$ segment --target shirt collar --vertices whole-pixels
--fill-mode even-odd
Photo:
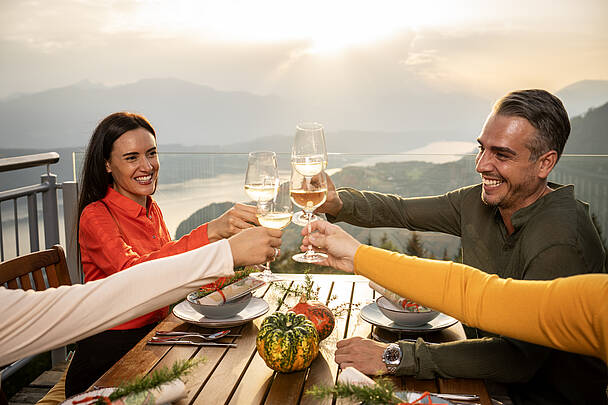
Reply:
[[[546,204],[550,204],[561,201],[571,201],[574,197],[574,185],[565,185],[567,186],[549,182],[548,185],[553,191],[540,198],[530,205],[520,209],[514,213],[511,219],[512,224],[515,230],[519,229],[529,221],[529,220],[540,212]]]
[[[139,204],[127,197],[121,194],[115,190],[109,185],[108,187],[106,195],[103,199],[104,201],[121,210],[131,217],[135,218],[141,215],[146,216],[146,209]],[[151,196],[147,196],[147,208],[149,212],[149,210],[153,202],[154,202]]]

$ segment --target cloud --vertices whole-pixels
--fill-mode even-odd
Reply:
[[[494,98],[513,88],[535,86],[555,89],[581,79],[608,79],[608,28],[603,19],[608,9],[606,0],[586,0],[574,5],[539,1],[521,9],[523,2],[505,3],[470,0],[457,7],[450,1],[437,1],[414,8],[409,2],[380,1],[372,13],[365,14],[366,8],[357,2],[334,5],[315,24],[303,25],[307,14],[289,13],[285,4],[269,1],[256,2],[256,10],[242,3],[177,0],[172,2],[127,0],[103,2],[88,0],[56,0],[52,2],[7,0],[0,3],[0,98],[16,92],[28,92],[66,85],[85,79],[108,84],[129,83],[143,78],[175,77],[223,90],[244,90],[259,94],[276,94],[317,102],[338,99],[337,94],[345,94],[361,102],[404,92],[413,97],[420,96],[428,85],[446,92],[464,91]],[[305,27],[311,32],[321,31],[316,25],[332,23],[329,13],[343,14],[334,20],[335,30],[355,28],[376,41],[353,44],[332,52],[311,53],[319,44],[313,36],[307,37]],[[244,26],[242,22],[267,13],[272,6],[279,13],[271,18],[275,25],[268,33],[287,29],[291,24],[299,27],[290,38],[257,40],[256,25]],[[400,15],[407,21],[419,20],[418,28],[405,27],[381,38],[374,37],[371,28],[354,22],[367,20],[377,25],[396,25]],[[220,26],[227,32],[239,32],[241,39],[221,37]],[[348,9],[357,17],[348,19]],[[315,10],[321,3],[310,4]],[[165,13],[170,5],[172,13]]]
[[[467,89],[473,93],[494,97],[516,88],[539,87],[554,91],[576,81],[584,79],[608,79],[608,49],[605,45],[608,41],[608,34],[588,33],[575,34],[554,30],[536,31],[499,27],[448,31],[431,29],[418,32],[408,57],[402,62],[404,66],[431,86],[460,91]]]

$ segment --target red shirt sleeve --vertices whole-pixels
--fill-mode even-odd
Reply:
[[[83,267],[88,281],[103,278],[139,263],[189,251],[209,243],[207,232],[207,224],[203,224],[178,240],[168,242],[163,244],[161,240],[150,240],[150,245],[156,242],[157,246],[150,246],[149,253],[137,253],[125,240],[122,233],[129,232],[127,224],[122,224],[120,229],[106,208],[100,203],[93,203],[85,208],[80,218],[79,242],[83,259]],[[160,216],[161,232],[164,240],[171,239],[161,215]]]

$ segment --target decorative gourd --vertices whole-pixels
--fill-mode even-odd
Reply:
[[[270,369],[286,373],[302,370],[309,366],[318,353],[318,334],[313,323],[304,316],[290,311],[286,313],[276,312],[269,316],[262,322],[256,341],[257,351]]]
[[[333,313],[329,308],[318,301],[308,301],[305,295],[302,295],[299,303],[289,310],[296,313],[305,315],[314,324],[319,335],[319,341],[323,340],[331,334],[335,326],[335,317]]]

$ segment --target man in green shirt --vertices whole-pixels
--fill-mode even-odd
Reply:
[[[437,231],[461,237],[463,262],[501,277],[532,280],[549,279],[583,273],[604,272],[605,253],[588,211],[588,205],[575,199],[573,185],[563,186],[547,182],[547,177],[556,164],[563,150],[570,131],[568,116],[560,100],[544,90],[525,90],[510,93],[498,101],[488,118],[478,139],[479,151],[476,160],[476,171],[481,175],[482,183],[460,189],[435,197],[411,198],[344,188],[336,190],[329,179],[328,201],[317,211],[326,213],[330,222],[342,221],[365,227],[401,227],[416,231]],[[419,378],[450,377],[481,378],[506,384],[510,396],[516,404],[607,404],[605,389],[608,379],[606,365],[597,359],[546,348],[464,326],[468,339],[460,342],[429,345],[420,340],[414,343],[401,341],[397,347],[389,347],[391,351],[401,350],[401,361],[394,367],[385,355],[387,345],[365,339],[350,339],[339,342],[335,357],[340,365],[352,365],[369,374],[392,371],[400,375],[412,375]]]

